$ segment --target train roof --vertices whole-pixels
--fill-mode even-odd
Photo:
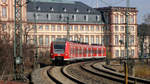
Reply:
[[[65,38],[58,38],[54,41],[52,42],[69,42],[81,44],[85,45],[89,45],[89,44],[85,42],[75,41],[69,41]],[[104,46],[101,44],[90,44],[93,46]]]

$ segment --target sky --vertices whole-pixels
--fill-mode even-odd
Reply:
[[[150,14],[150,0],[130,0],[130,7],[136,7],[138,11],[138,16],[137,21],[138,19],[138,24],[141,24],[143,22],[144,16],[144,15],[149,14]],[[125,7],[126,5],[126,0],[98,0],[98,6],[100,7],[115,6],[121,6]],[[71,0],[74,1],[80,1],[90,6],[91,7],[95,8],[96,6],[96,0]]]

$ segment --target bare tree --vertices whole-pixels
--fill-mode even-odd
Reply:
[[[144,24],[146,24],[150,25],[150,14],[146,14],[145,16],[144,14]]]

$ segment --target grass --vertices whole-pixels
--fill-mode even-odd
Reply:
[[[135,69],[135,77],[143,78],[146,79],[150,80],[150,65],[146,64],[137,63],[136,65],[135,63],[134,69],[135,67],[134,71]],[[115,62],[111,63],[110,67],[111,67],[117,70],[118,72],[123,73],[124,73],[124,66],[123,65],[119,66],[116,64],[120,64],[118,62]],[[117,65],[117,66],[116,67],[116,65]]]
[[[143,66],[141,63],[140,65],[136,65],[135,70],[135,76],[138,77],[148,79],[150,80],[150,65],[143,64]]]

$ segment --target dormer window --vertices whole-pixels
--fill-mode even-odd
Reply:
[[[76,20],[76,15],[72,15],[72,18],[75,22]]]
[[[88,21],[88,15],[85,15],[84,18],[85,21]]]
[[[50,11],[54,11],[54,7],[53,9],[51,6]]]
[[[75,11],[78,12],[80,11],[76,8]]]
[[[100,21],[100,16],[98,14],[96,17],[96,21]]]
[[[41,9],[38,5],[36,8],[39,12]]]
[[[66,8],[63,8],[63,11],[66,12],[67,11]]]
[[[86,11],[90,13],[92,11],[90,9],[86,9],[88,10]]]
[[[62,14],[59,16],[60,20],[63,20],[63,14]]]

